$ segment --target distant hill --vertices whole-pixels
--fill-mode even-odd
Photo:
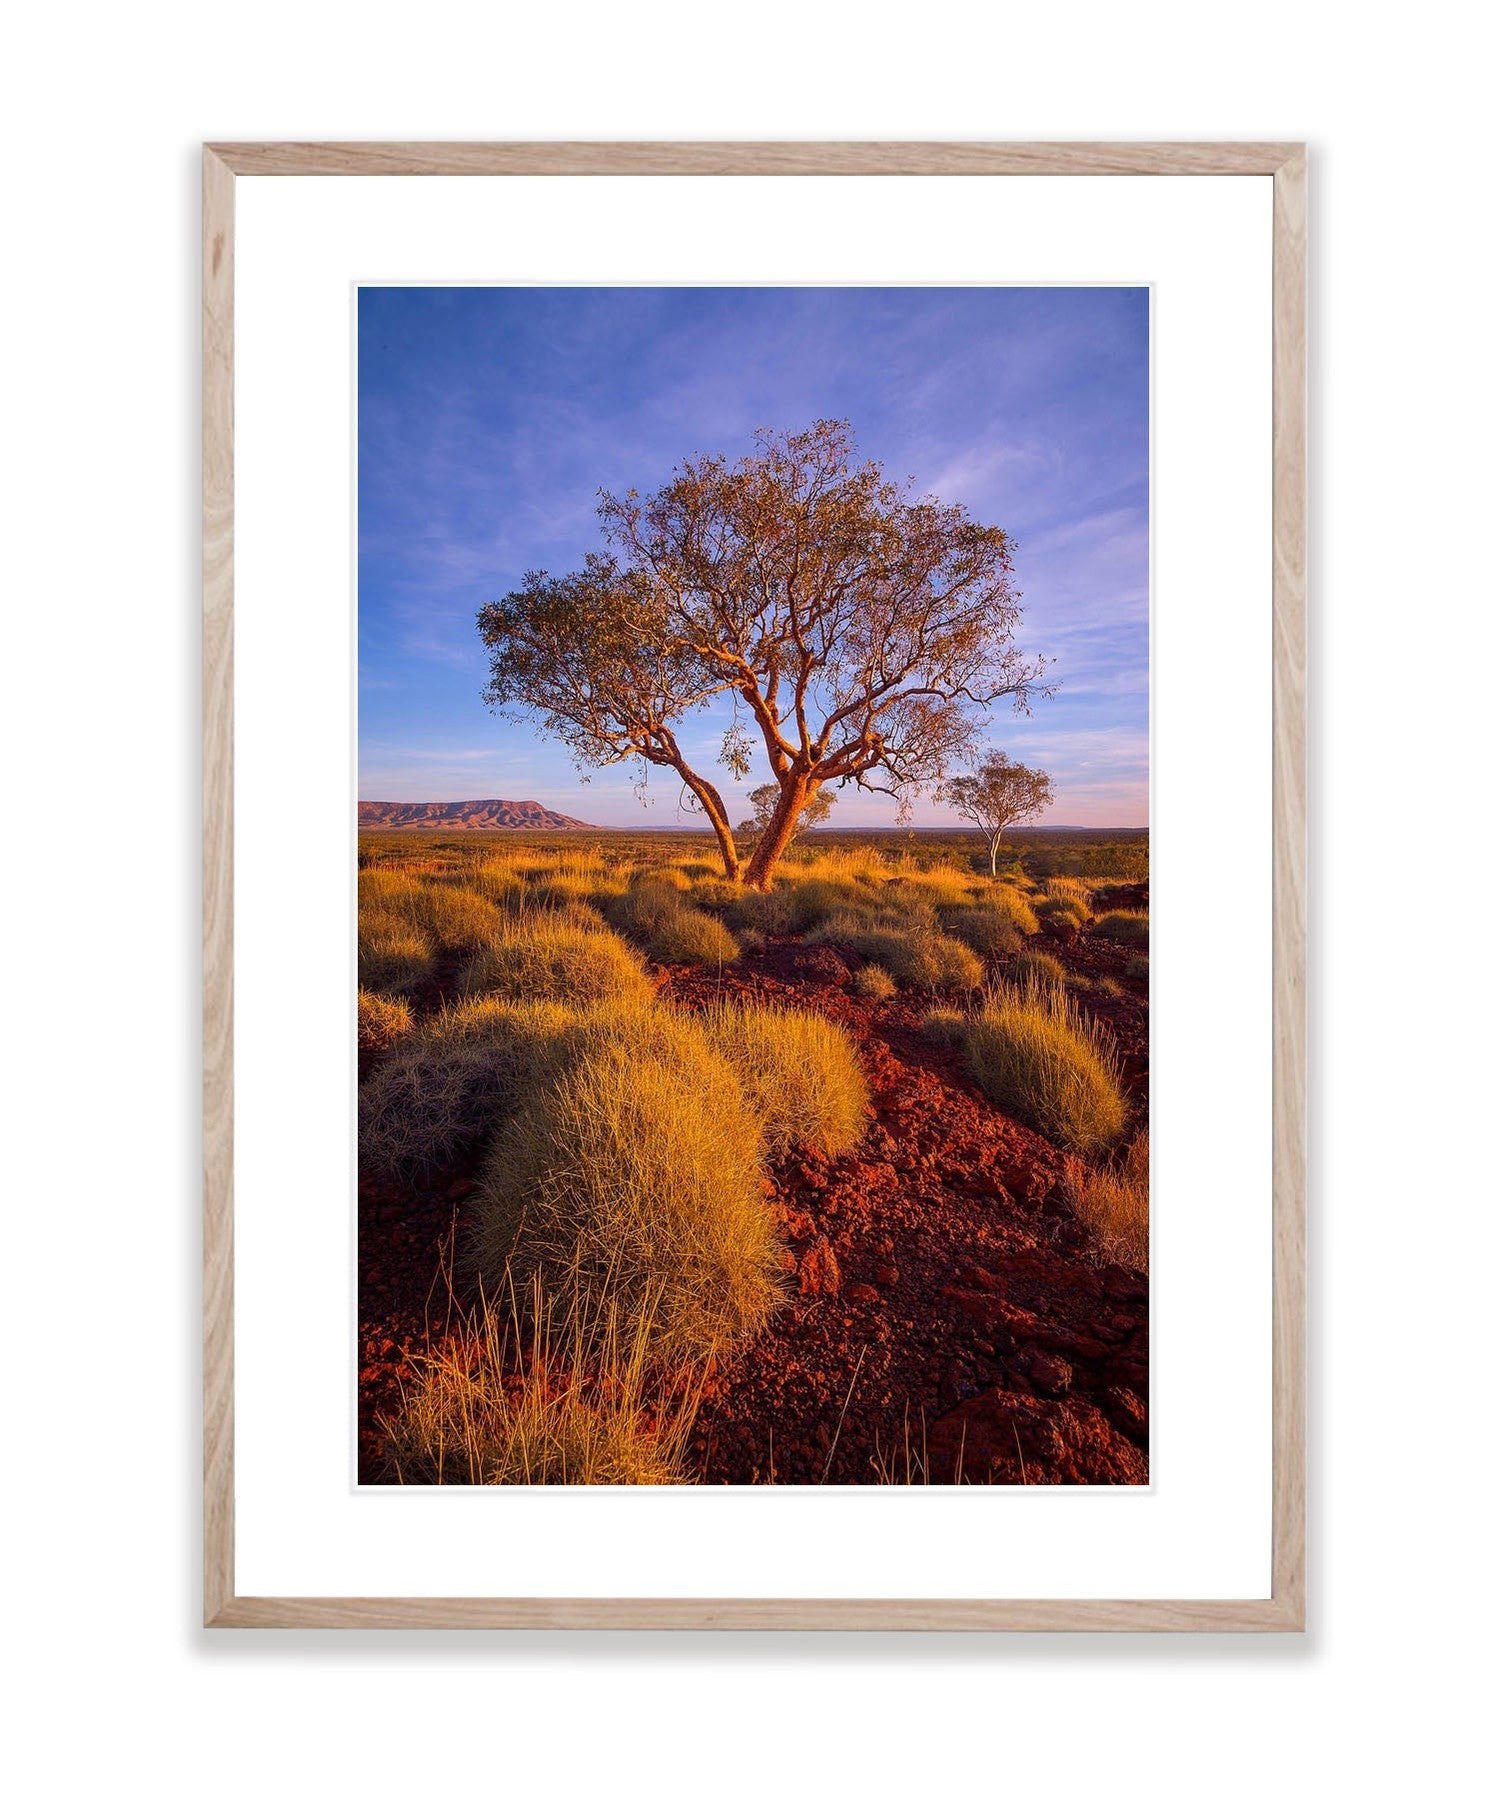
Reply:
[[[532,800],[496,800],[447,802],[387,802],[362,800],[358,802],[358,825],[360,829],[400,830],[409,829],[475,830],[565,830],[598,828],[546,808]]]

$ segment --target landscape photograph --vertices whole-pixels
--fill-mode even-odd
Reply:
[[[358,1481],[371,1485],[1139,1486],[1150,1482],[1150,314],[1145,288],[367,288],[358,293],[358,548],[357,1059]]]

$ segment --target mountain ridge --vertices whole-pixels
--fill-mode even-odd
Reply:
[[[363,800],[358,801],[358,828],[392,830],[416,829],[477,830],[570,830],[599,828],[545,807],[532,800],[487,799],[450,802],[406,802]]]

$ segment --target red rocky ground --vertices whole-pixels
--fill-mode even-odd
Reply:
[[[846,991],[851,958],[778,941],[722,973],[677,969],[663,974],[663,999],[692,1008],[722,997],[791,1000],[843,1023],[860,1047],[874,1115],[859,1147],[834,1161],[797,1153],[770,1168],[766,1192],[781,1225],[791,1301],[739,1359],[709,1376],[693,1446],[696,1478],[714,1483],[912,1480],[1064,1484],[1135,1484],[1148,1480],[1148,1282],[1101,1256],[1060,1193],[1064,1156],[1032,1132],[1002,1116],[979,1095],[956,1052],[930,1044],[918,1029],[926,1005],[903,997],[873,1004]],[[361,1183],[359,1226],[362,1480],[388,1479],[378,1418],[395,1403],[406,1358],[440,1332],[448,1303],[439,1265],[462,1221],[469,1169],[436,1190],[422,1193]],[[1073,972],[1116,980],[1118,994],[1091,987],[1081,1000],[1118,1038],[1132,1103],[1143,1124],[1147,1073],[1147,1011],[1144,984],[1122,980],[1128,950],[1087,937],[1046,946]]]

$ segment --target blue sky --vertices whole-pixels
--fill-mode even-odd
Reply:
[[[1054,776],[1053,824],[1139,825],[1148,822],[1148,291],[1142,288],[970,289],[705,289],[364,288],[359,295],[359,533],[360,797],[386,800],[533,799],[591,823],[640,827],[683,823],[675,779],[654,769],[643,809],[628,769],[595,770],[586,787],[561,747],[483,707],[487,660],[475,627],[476,610],[536,567],[564,573],[599,545],[597,489],[657,488],[685,455],[750,453],[755,428],[796,429],[824,416],[851,420],[862,456],[1014,536],[1025,649],[1051,657],[1058,692],[1025,716],[996,708],[989,741]],[[894,800],[841,789],[834,825],[895,824]],[[726,722],[704,712],[695,738],[710,761]],[[951,822],[933,802],[917,802],[914,823]],[[760,762],[745,787],[767,777]]]

